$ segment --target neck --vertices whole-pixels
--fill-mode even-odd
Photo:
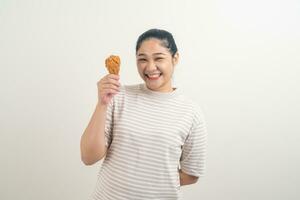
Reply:
[[[149,89],[157,92],[164,92],[165,93],[174,91],[174,88],[170,85],[168,86],[163,86],[156,89],[151,89],[149,86]]]

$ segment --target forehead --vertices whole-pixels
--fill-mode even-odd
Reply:
[[[137,55],[151,55],[160,53],[165,54],[170,54],[169,50],[165,47],[163,45],[163,41],[162,41],[158,39],[148,39],[142,42],[140,47],[138,51],[137,50]]]

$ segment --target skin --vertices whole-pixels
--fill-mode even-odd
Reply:
[[[150,39],[143,41],[141,45],[136,54],[136,61],[139,74],[144,81],[147,87],[153,91],[162,92],[171,92],[174,90],[172,86],[172,81],[171,79],[174,72],[174,69],[178,62],[179,56],[178,52],[172,56],[171,52],[167,48],[163,46],[160,40],[156,39]],[[178,171],[180,178],[180,184],[181,186],[193,184],[198,181],[198,177],[192,176],[185,173],[181,170]],[[163,73],[158,80],[150,80],[144,75],[150,73]]]
[[[120,87],[119,76],[111,74],[108,74],[101,79],[97,84],[98,88],[98,103],[94,113],[81,139],[81,153],[82,161],[87,165],[92,165],[104,157],[107,151],[104,142],[104,130],[107,105],[113,96],[119,92]],[[150,39],[143,42],[137,53],[137,65],[139,74],[145,82],[148,88],[155,91],[164,92],[169,92],[173,91],[171,80],[174,70],[175,65],[178,63],[179,56],[177,52],[172,58],[172,56],[168,49],[161,45],[161,41],[156,39]],[[181,170],[178,170],[180,181],[181,186],[197,183],[198,177],[188,175]],[[155,73],[161,71],[162,75],[158,80],[152,81],[148,80],[144,74],[147,73]]]
[[[181,186],[187,185],[194,184],[198,181],[198,177],[192,176],[185,173],[180,169],[179,171],[180,183]]]
[[[140,76],[144,81],[149,89],[159,92],[170,92],[174,90],[172,87],[172,80],[171,80],[174,70],[174,69],[178,62],[179,58],[179,54],[177,53],[172,57],[170,51],[165,47],[161,45],[161,41],[157,39],[149,39],[144,41],[143,41],[141,45],[136,54],[136,60],[138,71]],[[144,75],[149,73],[163,73],[158,80],[150,80]]]
[[[118,75],[108,74],[101,79],[101,80],[97,82],[98,92],[98,102],[96,106],[95,110],[81,138],[80,146],[81,150],[81,159],[85,165],[92,165],[102,159],[105,155],[107,151],[107,147],[105,145],[105,125],[107,108],[108,104],[111,100],[115,94],[117,94],[120,90],[120,84]]]

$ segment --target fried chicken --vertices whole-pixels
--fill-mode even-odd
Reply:
[[[105,63],[106,67],[110,74],[114,74],[118,75],[120,70],[120,57],[118,56],[113,55],[109,56],[107,59],[106,57]]]

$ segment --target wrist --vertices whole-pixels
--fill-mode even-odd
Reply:
[[[98,102],[96,106],[96,108],[103,110],[106,110],[108,105],[100,102]]]

